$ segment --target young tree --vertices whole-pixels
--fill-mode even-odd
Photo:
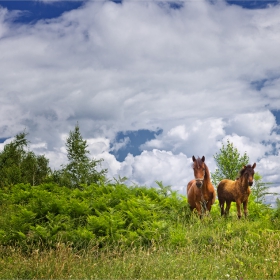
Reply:
[[[46,179],[50,172],[49,161],[42,155],[36,156],[33,152],[28,150],[28,142],[26,138],[27,134],[25,131],[16,135],[13,141],[5,145],[3,150],[0,154],[0,185],[1,187],[13,185],[19,183],[29,183],[32,185],[36,185],[42,183]]]
[[[67,165],[63,166],[62,170],[55,173],[55,177],[59,180],[59,184],[68,186],[73,188],[78,187],[82,184],[88,184],[99,181],[105,179],[105,175],[107,170],[103,169],[100,171],[97,170],[97,166],[102,164],[101,163],[102,160],[89,159],[89,152],[87,149],[88,145],[86,140],[83,140],[82,136],[80,131],[78,123],[75,127],[74,131],[70,131],[69,136],[66,141],[67,156],[69,162]]]
[[[222,149],[221,147],[220,152],[215,154],[214,158],[218,167],[213,174],[212,172],[211,175],[212,181],[215,186],[217,186],[219,182],[223,179],[228,179],[235,180],[238,176],[239,172],[243,166],[248,164],[249,162],[249,158],[246,152],[241,156],[238,150],[233,145],[233,143],[230,143],[228,139],[226,147],[223,143]]]
[[[28,183],[29,183],[33,186],[42,184],[49,176],[51,174],[51,170],[49,166],[49,160],[43,155],[35,155],[35,153],[31,151],[29,151],[24,159],[22,163],[22,174],[23,182]]]

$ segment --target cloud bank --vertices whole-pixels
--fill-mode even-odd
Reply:
[[[228,138],[242,152],[247,152],[252,162],[257,162],[257,171],[263,176],[265,181],[273,181],[280,192],[279,157],[279,125],[271,111],[280,109],[279,87],[280,81],[280,5],[275,5],[262,9],[250,10],[221,1],[186,1],[177,9],[164,2],[125,1],[121,4],[105,1],[93,2],[89,1],[79,8],[65,13],[58,18],[39,21],[33,24],[18,24],[13,21],[20,13],[0,8],[0,120],[0,138],[8,138],[25,129],[34,145],[34,150],[47,156],[53,168],[57,168],[66,161],[65,138],[78,121],[83,136],[88,142],[92,155],[97,158],[104,158],[104,166],[108,168],[110,176],[127,176],[131,182],[152,186],[157,179],[183,193],[187,182],[192,179],[190,164],[192,155],[199,156],[205,155],[209,169],[215,171],[213,156]],[[123,162],[119,162],[111,152],[112,146],[120,148],[129,142],[118,143],[115,138],[117,132],[140,129],[157,130],[161,128],[163,132],[141,146],[142,154],[135,156],[129,153]]]

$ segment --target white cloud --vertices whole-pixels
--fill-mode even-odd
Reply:
[[[178,138],[182,140],[186,140],[188,138],[189,134],[188,134],[184,125],[180,125],[178,126],[173,128],[169,131],[168,131],[167,135],[172,138]]]
[[[280,109],[279,87],[280,67],[279,57],[280,31],[280,5],[261,10],[249,10],[220,1],[213,3],[206,1],[186,1],[181,9],[170,9],[167,4],[162,6],[157,2],[126,1],[122,3],[88,1],[84,6],[51,20],[42,20],[32,25],[13,24],[10,19],[16,14],[0,8],[0,95],[1,109],[0,138],[10,137],[26,128],[33,145],[45,144],[36,147],[37,151],[46,155],[53,166],[60,166],[67,158],[64,146],[65,136],[79,122],[82,134],[88,141],[92,155],[98,158],[103,157],[111,175],[119,172],[142,184],[152,184],[157,179],[181,189],[192,176],[185,168],[191,156],[206,156],[206,161],[212,170],[215,166],[213,156],[219,149],[221,142],[229,138],[242,153],[247,151],[252,161],[261,162],[271,154],[274,145],[279,152],[279,135],[274,130],[277,124],[269,109]],[[110,141],[113,142],[118,131],[145,129],[156,130],[162,128],[163,133],[142,146],[145,151],[138,156],[129,155],[122,164],[110,154]],[[263,173],[268,175],[270,166],[259,164]],[[113,145],[114,150],[122,148],[127,142]],[[253,86],[260,81],[265,81],[259,90]],[[280,167],[279,158],[273,158],[273,163]]]
[[[266,99],[249,88],[249,82],[267,75],[266,71],[271,69],[271,65],[266,61],[252,71],[251,67],[260,59],[261,46],[256,55],[252,50],[252,41],[256,40],[255,48],[263,44],[258,31],[268,27],[267,18],[265,28],[263,22],[256,21],[260,13],[227,6],[222,3],[212,5],[202,0],[197,3],[188,2],[179,10],[166,10],[151,2],[145,3],[126,2],[122,6],[112,2],[100,3],[89,2],[85,7],[65,14],[57,20],[41,21],[32,27],[26,26],[11,30],[14,36],[5,39],[1,45],[1,53],[5,54],[5,71],[1,71],[4,83],[3,90],[19,97],[21,114],[29,113],[28,118],[42,117],[41,122],[56,121],[61,130],[61,123],[71,119],[95,119],[101,122],[106,122],[112,128],[112,121],[119,120],[118,129],[147,127],[152,128],[160,125],[164,122],[169,123],[179,118],[198,118],[227,116],[246,110],[250,111],[261,107]],[[268,40],[277,40],[269,30],[262,35]],[[261,12],[276,17],[274,8]],[[276,55],[276,49],[271,54],[269,48],[264,53],[270,57]],[[277,23],[274,17],[270,22],[275,30]],[[257,68],[263,73],[256,75]],[[237,51],[238,47],[244,54]]]
[[[237,115],[228,121],[229,123],[227,129],[228,132],[233,131],[238,135],[248,137],[252,139],[252,141],[259,141],[270,140],[272,136],[271,133],[277,126],[274,115],[270,111],[267,110],[254,113],[246,113]]]
[[[198,156],[207,155],[211,153],[216,148],[216,144],[217,140],[221,139],[225,134],[224,129],[224,122],[220,119],[211,119],[197,120],[192,121],[190,120],[186,121],[187,124],[183,125],[179,125],[166,132],[164,130],[163,133],[156,137],[156,139],[148,142],[141,146],[144,149],[160,148],[162,149],[169,150],[175,153],[184,152],[188,157],[193,155]]]
[[[4,146],[10,143],[15,139],[13,138],[9,138],[7,139],[2,143],[0,143],[0,151],[3,151],[4,150]]]
[[[112,178],[114,177],[118,177],[117,175],[119,168],[120,170],[121,163],[116,160],[115,156],[109,153],[111,149],[110,147],[110,143],[109,139],[103,138],[99,137],[101,138],[97,138],[87,139],[88,149],[90,153],[91,157],[92,155],[94,159],[100,160],[98,159],[102,159],[105,161],[102,161],[101,165],[102,166],[98,168],[107,169],[108,169],[108,177]]]
[[[272,182],[278,182],[278,185],[280,185],[280,175],[278,171],[279,170],[280,154],[276,155],[272,155],[265,157],[260,160],[258,164],[258,168],[260,171],[259,173],[263,176],[265,181]]]
[[[226,146],[226,141],[229,140],[238,150],[241,155],[243,155],[246,151],[246,153],[249,157],[250,161],[250,165],[259,160],[263,157],[265,156],[265,154],[272,150],[272,146],[268,144],[268,145],[261,144],[260,142],[254,141],[253,141],[247,137],[241,136],[234,134],[232,135],[228,135],[220,142],[223,142]],[[218,146],[221,147],[221,143],[219,143]]]
[[[144,151],[138,156],[133,157],[130,153],[127,157],[124,162],[122,162],[119,174],[128,178],[131,182],[136,183],[141,185],[152,186],[156,186],[155,181],[162,181],[164,185],[171,185],[173,189],[178,190],[180,194],[185,194],[185,188],[187,184],[193,177],[193,171],[191,167],[191,159],[182,153],[175,155],[171,152],[167,152],[167,151],[155,149],[151,151]]]

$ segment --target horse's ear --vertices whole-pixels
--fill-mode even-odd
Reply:
[[[197,161],[196,160],[194,156],[192,156],[192,157],[193,162]]]
[[[254,163],[252,167],[254,169],[256,167],[256,163]]]
[[[205,161],[205,157],[203,156],[201,160],[202,160],[203,163]]]
[[[246,169],[247,166],[245,164],[242,169]]]

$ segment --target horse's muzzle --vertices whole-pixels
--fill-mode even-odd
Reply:
[[[199,188],[201,188],[203,184],[203,181],[201,180],[196,180],[196,186]]]

